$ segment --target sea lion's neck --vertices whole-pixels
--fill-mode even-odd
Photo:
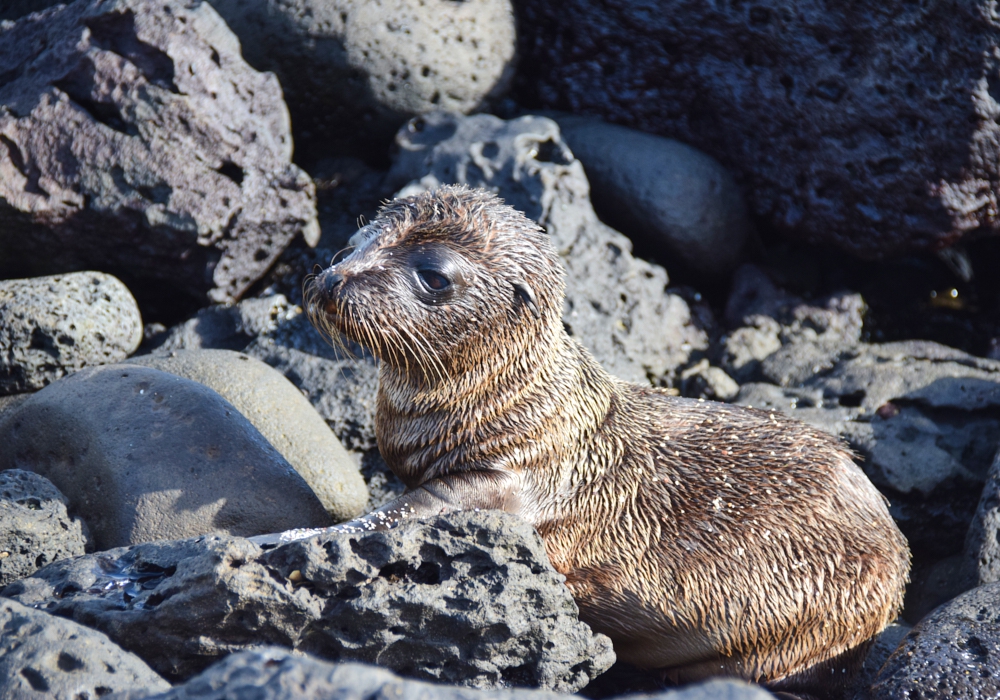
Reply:
[[[567,337],[561,326],[547,335],[548,341],[525,347],[520,353],[506,355],[502,364],[483,365],[470,372],[429,385],[384,364],[380,372],[376,431],[381,454],[391,468],[410,488],[448,473],[473,470],[533,471],[532,467],[541,466],[546,473],[556,472],[570,448],[596,433],[610,408],[615,382],[577,342]]]

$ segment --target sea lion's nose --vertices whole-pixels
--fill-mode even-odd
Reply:
[[[345,278],[343,274],[337,273],[328,269],[321,274],[319,281],[319,285],[326,297],[332,297],[337,291],[342,284]]]

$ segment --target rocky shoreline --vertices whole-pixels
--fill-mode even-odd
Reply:
[[[611,641],[587,628],[534,530],[511,516],[483,511],[408,523],[387,533],[329,534],[274,547],[249,538],[292,528],[323,527],[370,511],[404,489],[379,456],[373,427],[378,366],[361,348],[330,348],[310,326],[300,308],[302,276],[328,263],[381,201],[457,182],[490,189],[548,230],[568,271],[564,324],[611,374],[690,396],[782,411],[847,440],[910,543],[914,563],[903,616],[877,639],[849,698],[986,697],[1000,691],[1000,538],[1000,249],[994,231],[998,102],[972,77],[987,46],[1000,51],[1000,25],[983,14],[946,23],[937,7],[885,7],[885,18],[837,16],[810,3],[813,23],[766,3],[704,17],[679,2],[674,10],[574,1],[576,19],[551,2],[506,1],[207,3],[196,0],[13,0],[0,10],[0,223],[0,696],[22,698],[556,697],[575,692],[594,699],[646,692],[674,700],[772,698],[763,688],[724,679],[671,690],[659,676],[616,664]],[[939,48],[940,62],[907,83],[897,71],[930,61],[905,32]],[[745,34],[741,54],[724,42]],[[774,34],[799,38],[774,49]]]

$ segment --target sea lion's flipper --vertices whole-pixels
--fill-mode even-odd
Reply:
[[[534,292],[528,284],[524,280],[518,279],[512,282],[515,294],[528,308],[536,319],[540,318],[540,312]]]
[[[496,509],[516,513],[520,503],[516,496],[517,490],[509,473],[486,471],[472,471],[447,475],[429,481],[384,504],[373,512],[333,527],[332,530],[349,531],[370,531],[391,529],[407,518],[427,517],[455,511],[482,509]]]

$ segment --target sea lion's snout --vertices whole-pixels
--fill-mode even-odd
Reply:
[[[343,284],[345,277],[342,273],[336,271],[331,267],[323,271],[319,276],[317,280],[317,284],[326,302],[331,301],[337,293],[339,289]]]

